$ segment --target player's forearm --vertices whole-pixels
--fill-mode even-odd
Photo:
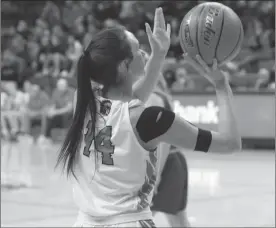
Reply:
[[[219,121],[218,128],[219,132],[225,139],[229,144],[229,147],[233,149],[234,150],[239,150],[241,147],[241,139],[237,125],[237,124],[234,112],[233,101],[233,94],[229,84],[226,79],[225,81],[218,83],[216,87],[217,100],[219,108]]]
[[[155,87],[159,77],[161,73],[163,62],[164,64],[165,57],[163,56],[156,56],[152,54],[151,55],[145,67],[145,76],[140,79],[134,84],[133,89],[133,95],[137,98],[144,102],[146,102]]]

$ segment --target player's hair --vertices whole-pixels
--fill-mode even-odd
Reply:
[[[74,167],[76,158],[82,137],[82,130],[84,126],[84,121],[87,113],[90,114],[92,122],[92,132],[95,133],[96,121],[96,114],[98,114],[96,97],[91,85],[91,80],[99,84],[103,85],[106,91],[111,86],[118,84],[118,67],[123,60],[130,60],[133,58],[130,45],[127,39],[125,32],[122,28],[108,28],[110,29],[105,29],[94,35],[87,48],[78,60],[77,71],[77,98],[75,111],[72,123],[67,134],[58,157],[57,166],[62,162],[64,171],[66,167],[67,175],[72,174],[75,178]]]

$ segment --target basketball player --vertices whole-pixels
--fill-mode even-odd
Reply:
[[[157,149],[157,158],[158,162],[157,165],[158,173],[155,188],[155,193],[152,204],[151,209],[153,213],[154,221],[157,227],[188,227],[190,226],[185,209],[186,209],[188,193],[188,169],[186,160],[183,154],[169,144],[161,143]],[[154,91],[149,98],[146,104],[147,107],[153,106],[157,106],[165,108],[173,112],[173,105],[169,90],[167,86],[167,83],[163,76],[161,76]],[[143,51],[145,63],[148,61],[149,55]]]
[[[188,193],[188,169],[186,160],[183,154],[174,147],[165,143],[160,143],[157,149],[158,167],[158,174],[155,189],[155,193],[152,204],[151,209],[153,213],[154,221],[157,227],[190,227],[185,209],[186,208]],[[161,76],[160,80],[157,85],[157,87],[147,102],[147,106],[153,106],[153,105],[165,108],[168,110],[173,111],[173,106],[172,101],[165,79]]]
[[[139,69],[143,61],[138,42],[130,33],[124,30],[117,28],[103,30],[95,35],[79,60],[77,78],[78,82],[76,107],[73,121],[59,155],[58,164],[62,162],[67,173],[72,181],[75,200],[79,208],[79,215],[75,226],[89,227],[93,226],[130,227],[154,227],[150,206],[156,179],[156,148],[159,143],[163,142],[189,149],[194,149],[199,151],[230,152],[240,147],[240,140],[234,118],[231,101],[231,91],[223,74],[214,65],[214,69],[205,68],[204,63],[199,58],[200,64],[187,57],[192,64],[201,69],[202,74],[212,75],[214,84],[217,89],[219,104],[221,109],[220,116],[220,126],[220,132],[212,132],[196,128],[177,116],[173,112],[157,106],[145,108],[140,100],[146,100],[153,89],[156,83],[170,44],[169,31],[166,27],[162,10],[158,8],[155,15],[153,34],[147,23],[146,29],[151,47],[151,55],[145,67],[145,77],[140,77],[143,73],[144,68]],[[104,96],[95,96],[91,86],[91,80],[102,85],[106,92]],[[101,102],[108,100],[112,103],[109,112],[100,113]]]

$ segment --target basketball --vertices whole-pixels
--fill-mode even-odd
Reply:
[[[230,8],[220,3],[212,2],[207,2],[198,5],[191,9],[182,20],[179,33],[180,43],[184,53],[188,53],[191,57],[195,57],[198,53],[209,66],[212,65],[213,60],[215,57],[220,65],[235,58],[239,52],[243,41],[244,35],[243,27],[239,16]]]

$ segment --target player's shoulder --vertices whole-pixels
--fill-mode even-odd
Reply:
[[[174,119],[174,113],[164,107],[158,106],[154,104],[148,107],[142,103],[135,105],[137,106],[132,106],[129,110],[129,116],[132,127],[139,141],[143,147],[150,150],[155,148],[158,142],[157,138],[160,134],[159,129],[161,125],[167,126],[169,121],[171,124]]]
[[[162,98],[156,94],[152,93],[148,101],[145,103],[139,100],[133,100],[128,103],[129,112],[131,124],[135,127],[137,123],[141,116],[147,113],[147,116],[151,116],[151,114],[156,112],[157,109],[161,111],[164,109],[164,102]]]
[[[141,139],[141,135],[138,133],[137,129],[137,125],[140,118],[142,114],[146,109],[146,107],[144,103],[138,100],[133,100],[128,103],[129,112],[130,124],[137,139],[140,144],[144,149],[149,150],[155,149],[155,145],[151,145],[146,143]]]
[[[138,99],[132,99],[132,100],[128,102],[129,116],[132,127],[133,126],[134,128],[141,114],[145,109],[145,106],[143,102]]]

